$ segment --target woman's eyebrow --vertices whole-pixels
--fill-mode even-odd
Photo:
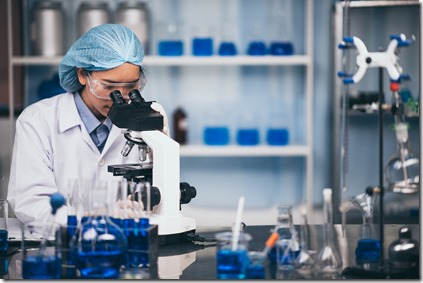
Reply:
[[[135,83],[139,81],[139,78],[136,79],[132,81],[126,82],[122,82],[106,79],[101,80],[108,83]]]

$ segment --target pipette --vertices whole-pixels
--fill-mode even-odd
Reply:
[[[262,252],[260,258],[253,264],[256,265],[260,265],[269,252],[274,246],[278,240],[279,238],[279,234],[277,231],[278,227],[279,229],[278,225],[276,225],[274,230],[265,243],[265,247]]]

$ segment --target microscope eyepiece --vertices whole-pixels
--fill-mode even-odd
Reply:
[[[141,94],[138,89],[134,89],[129,92],[129,96],[132,103],[140,105],[141,104],[145,102],[144,98],[141,95]]]
[[[120,91],[119,90],[115,90],[110,93],[110,97],[115,105],[121,105],[126,103],[122,96]]]

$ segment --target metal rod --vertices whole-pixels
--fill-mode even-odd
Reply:
[[[380,189],[379,202],[379,221],[380,249],[380,267],[383,272],[384,260],[384,221],[383,216],[384,218],[383,211],[384,211],[383,204],[384,191],[383,184],[383,123],[383,115],[382,104],[384,103],[383,86],[383,68],[379,68],[379,105],[378,109],[379,121],[379,185]]]

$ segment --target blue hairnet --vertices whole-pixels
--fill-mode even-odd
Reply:
[[[67,91],[72,93],[83,87],[78,80],[76,68],[81,68],[90,71],[99,71],[108,70],[119,66],[126,62],[141,66],[144,56],[144,50],[139,40],[131,30],[121,25],[113,24],[105,24],[93,28],[83,35],[72,45],[63,58],[59,66],[60,85]]]

